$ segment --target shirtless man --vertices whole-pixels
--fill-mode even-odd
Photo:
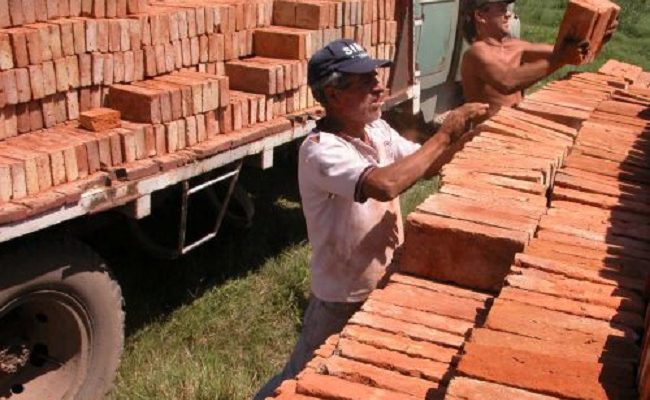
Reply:
[[[568,40],[556,49],[552,45],[531,43],[511,37],[510,32],[510,23],[513,16],[508,5],[516,0],[468,0],[469,6],[464,16],[464,35],[471,46],[464,56],[461,68],[463,89],[466,102],[489,103],[492,111],[500,106],[514,106],[523,99],[522,91],[564,66],[579,53],[583,55],[587,53],[589,42],[576,43]],[[607,34],[610,38],[615,27]]]

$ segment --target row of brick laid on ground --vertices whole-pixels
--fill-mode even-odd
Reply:
[[[526,99],[520,109],[505,109],[475,129],[476,134],[443,169],[440,191],[424,201],[408,218],[404,248],[399,260],[401,271],[392,274],[386,286],[375,290],[339,334],[330,337],[296,379],[285,382],[276,392],[275,399],[411,399],[492,400],[613,399],[650,398],[650,379],[645,298],[650,264],[650,209],[647,190],[650,183],[647,136],[650,132],[650,76],[637,67],[611,60],[597,73],[577,73],[551,83]]]
[[[0,224],[7,224],[77,203],[85,190],[97,187],[119,187],[121,181],[133,181],[175,168],[291,128],[303,117],[321,113],[307,86],[307,58],[326,43],[340,37],[352,38],[366,47],[373,57],[393,59],[397,32],[395,0],[204,0],[180,1],[104,0],[0,0]],[[380,78],[387,83],[390,70],[381,70]]]

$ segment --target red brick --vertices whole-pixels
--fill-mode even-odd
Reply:
[[[619,396],[629,396],[633,394],[631,368],[620,367],[612,365],[606,367],[596,364],[570,360],[498,347],[486,346],[468,343],[465,348],[466,354],[462,357],[458,367],[460,373],[469,377],[491,381],[546,394],[579,399],[608,399],[615,394]],[[604,372],[608,373],[607,382],[600,383]],[[611,384],[615,380],[619,380],[617,384]]]
[[[86,129],[93,131],[102,131],[119,127],[120,125],[120,112],[109,108],[99,108],[81,113],[79,120],[81,126]]]
[[[383,400],[404,400],[411,399],[412,396],[369,386],[363,384],[355,383],[334,377],[310,373],[303,376],[297,383],[297,393],[312,396],[319,398],[334,398],[342,400],[370,399]]]
[[[542,271],[529,269],[522,270],[513,267],[513,274],[507,277],[508,285],[523,289],[539,292],[593,304],[601,305],[633,312],[643,313],[643,302],[638,294],[628,289],[623,289],[616,286],[607,285],[568,278],[554,274],[549,274]],[[610,296],[606,298],[600,298],[596,296]],[[514,274],[518,273],[522,275]]]
[[[6,141],[5,143],[0,143],[0,154],[6,159],[11,159],[21,161],[23,166],[25,186],[27,195],[33,195],[39,192],[41,185],[46,190],[47,173],[39,175],[39,172],[45,172],[42,167],[47,164],[48,158],[46,154],[30,150],[27,150],[8,145]],[[50,183],[51,181],[51,171],[50,173]]]
[[[6,31],[10,38],[11,46],[13,50],[13,61],[14,67],[19,68],[27,66],[30,62],[26,34],[30,32],[31,30],[24,28],[13,28],[11,29],[7,29]]]
[[[66,59],[68,75],[68,79],[69,87],[73,89],[79,88],[80,84],[80,76],[79,69],[78,60],[77,56],[68,56]]]
[[[120,111],[124,119],[140,122],[159,123],[162,121],[160,103],[160,92],[155,90],[131,85],[113,85],[110,89],[109,95],[111,107]]]
[[[517,109],[566,125],[572,128],[576,128],[580,126],[583,121],[588,120],[591,112],[575,110],[571,110],[565,107],[555,105],[551,103],[547,103],[530,100],[525,100],[517,105]]]
[[[613,354],[619,354],[625,357],[629,357],[639,351],[635,343],[639,336],[630,329],[622,326],[613,326],[604,321],[586,318],[505,300],[497,300],[492,308],[484,325],[485,328],[512,333],[557,343],[591,344],[605,348]]]
[[[31,91],[31,98],[36,99],[40,99],[44,97],[44,92],[43,71],[41,65],[28,65],[29,79]]]
[[[456,283],[462,286],[486,290],[497,290],[501,287],[503,279],[508,272],[515,253],[520,252],[527,241],[527,234],[468,222],[417,213],[412,213],[408,218],[404,251],[400,262],[402,271],[418,275]]]
[[[157,74],[161,74],[169,71],[166,70],[167,64],[165,56],[165,46],[162,44],[158,44],[154,46],[154,54]]]
[[[65,204],[66,196],[52,191],[46,191],[35,196],[15,201],[16,203],[27,207],[27,217],[36,216],[61,207]]]
[[[25,22],[24,14],[24,10],[22,0],[8,0],[9,7],[9,12],[11,17],[11,21],[12,25],[23,25]]]
[[[262,28],[255,30],[253,41],[254,41],[254,53],[259,56],[277,58],[292,59],[296,59],[300,60],[305,59],[311,55],[311,49],[308,42],[308,37],[309,31],[296,28],[278,27],[271,27],[269,28]]]
[[[319,30],[333,25],[333,21],[331,21],[331,12],[333,7],[335,7],[335,3],[325,2],[311,2],[305,3],[297,2],[295,9],[295,24],[293,26],[301,28]]]
[[[179,136],[178,127],[177,123],[175,121],[168,123],[164,124],[165,128],[166,147],[168,152],[172,153],[179,149],[180,149],[179,144]]]
[[[410,323],[391,318],[365,312],[358,312],[350,319],[349,323],[386,331],[390,333],[405,336],[417,340],[425,341],[436,344],[448,347],[460,347],[464,341],[464,337],[459,335],[449,333],[427,327],[423,325]]]
[[[59,9],[59,1],[57,0],[46,0],[47,15],[47,19],[53,19],[57,18],[61,15]]]
[[[134,75],[133,77],[134,81],[144,80],[145,72],[144,52],[141,50],[135,50],[134,53]]]
[[[23,205],[11,203],[0,204],[0,225],[7,224],[25,219],[27,217],[29,209]]]
[[[591,247],[594,245],[585,243],[582,239],[599,243],[607,243],[607,245],[619,247],[624,246],[637,254],[646,253],[647,249],[644,245],[643,241],[637,239],[615,235],[609,233],[607,225],[593,226],[576,225],[575,221],[566,221],[560,218],[550,215],[542,217],[539,227],[542,230],[547,230],[575,237],[574,241],[581,241],[580,245]]]
[[[514,213],[509,210],[480,205],[475,202],[465,201],[456,197],[442,194],[432,196],[417,207],[418,212],[473,222],[485,225],[515,230],[528,233],[531,238],[537,227],[539,215],[523,215],[520,213]]]
[[[183,86],[190,89],[190,92],[186,89],[182,91],[183,95],[185,107],[184,114],[186,116],[195,115],[204,111],[204,88],[209,85],[202,79],[199,79],[187,76],[175,75],[167,75],[156,78],[159,80],[171,83],[179,86]],[[191,99],[187,98],[187,94],[191,92]],[[192,103],[185,103],[186,100],[191,100]]]
[[[101,167],[99,148],[98,140],[92,135],[90,135],[86,132],[73,128],[66,128],[62,130],[67,138],[75,141],[85,148],[85,153],[87,158],[88,174],[92,175],[94,173],[98,171]]]
[[[185,131],[186,143],[188,147],[196,145],[198,141],[197,134],[196,118],[194,116],[190,116],[185,118],[185,125],[186,129]]]
[[[502,176],[472,171],[470,167],[466,166],[456,167],[452,164],[448,164],[442,171],[444,183],[451,183],[462,186],[467,185],[466,180],[472,180],[472,186],[486,184],[494,186],[498,188],[513,189],[521,192],[540,196],[545,194],[547,189],[545,185],[538,182],[533,182]]]
[[[117,167],[113,167],[108,170],[115,175],[117,179],[131,181],[141,179],[156,174],[159,170],[158,164],[152,160],[146,159],[133,162]]]
[[[226,63],[226,73],[230,80],[230,87],[231,89],[263,94],[273,94],[277,93],[277,88],[275,67],[253,63],[245,61],[236,61]]]
[[[478,328],[473,330],[468,342],[486,346],[502,347],[517,351],[521,351],[588,363],[596,364],[601,363],[619,362],[622,363],[626,362],[631,363],[636,361],[630,358],[625,359],[617,358],[613,358],[606,353],[602,347],[595,345],[576,343],[556,343],[505,332],[501,332],[488,329]]]
[[[65,104],[67,115],[67,119],[73,120],[78,118],[79,114],[78,94],[76,90],[72,90],[64,93],[65,99]]]
[[[185,120],[186,119],[180,119],[176,121],[176,123],[178,131],[178,148],[183,149],[187,147],[186,125]]]
[[[404,354],[413,357],[423,358],[445,363],[451,363],[457,353],[456,349],[413,339],[380,330],[350,324],[345,327],[341,333],[341,337],[349,339],[375,347],[389,350]]]
[[[553,260],[560,263],[593,271],[603,271],[605,276],[608,273],[615,273],[627,277],[637,279],[645,279],[648,275],[649,262],[635,257],[626,255],[622,256],[570,244],[564,244],[540,239],[536,239],[529,244],[525,250],[525,254]]]
[[[462,336],[472,327],[473,322],[448,316],[444,313],[437,313],[434,307],[420,307],[420,309],[413,308],[402,305],[391,304],[392,298],[382,292],[372,294],[371,298],[364,304],[363,311],[375,314],[381,316],[424,326]],[[403,302],[401,304],[409,305],[408,302]]]
[[[296,26],[296,8],[297,2],[295,1],[280,0],[275,2],[274,1],[273,12],[273,25],[282,26]]]
[[[27,68],[19,68],[15,70],[16,78],[16,85],[18,96],[18,102],[23,103],[28,102],[32,97],[31,86],[29,80],[29,72]]]
[[[130,131],[133,137],[133,142],[135,149],[135,156],[136,160],[140,160],[148,157],[149,150],[147,146],[147,142],[145,128],[147,125],[138,123],[124,122],[122,125],[123,128]]]
[[[19,100],[18,90],[15,70],[9,70],[1,73],[2,81],[4,88],[5,102],[10,105],[17,104]]]
[[[2,155],[0,153],[0,163],[5,166],[9,167],[11,176],[11,198],[18,199],[27,196],[26,173],[26,167],[24,162],[20,160]]]
[[[436,292],[425,289],[393,282],[385,288],[376,290],[371,294],[371,298],[383,302],[428,312],[432,312],[436,314],[471,321],[475,321],[477,311],[485,306],[485,301],[468,298],[461,298],[448,293],[440,292]]]
[[[110,52],[110,46],[111,34],[110,29],[109,20],[105,19],[97,19],[97,50],[101,52]]]
[[[9,2],[7,1],[0,1],[0,28],[4,28],[8,27],[12,25],[11,20],[11,16],[9,6]]]
[[[406,394],[420,398],[426,398],[428,392],[437,388],[437,385],[422,379],[403,375],[397,372],[391,371],[373,366],[365,363],[358,362],[335,356],[323,361],[322,366],[327,369],[327,375],[338,377],[347,381],[365,384],[372,381],[372,386],[379,388]]]
[[[113,81],[117,83],[124,82],[125,68],[124,63],[124,53],[118,52],[114,52],[116,53],[112,53],[113,59]]]
[[[65,173],[65,181],[70,182],[76,181],[80,177],[86,177],[88,174],[88,155],[86,146],[80,141],[61,133],[61,128],[57,127],[50,131],[45,135],[41,136],[42,140],[48,142],[57,150],[61,150],[63,158]],[[53,175],[57,176],[57,180],[62,179],[62,174],[57,165],[57,170],[53,171]]]
[[[11,165],[0,158],[0,203],[9,201],[12,197],[11,169]]]
[[[2,33],[0,36],[0,70],[6,70],[10,69],[14,67],[14,59],[11,38],[8,34]]]
[[[484,381],[472,379],[464,377],[456,376],[451,381],[448,387],[447,394],[447,398],[462,400],[480,399],[485,400],[498,400],[507,399],[530,400],[555,400],[559,398],[534,393],[519,389]]]
[[[643,325],[643,318],[637,313],[613,309],[609,307],[582,302],[531,291],[519,289],[515,287],[506,287],[501,291],[499,299],[514,301],[550,310],[562,312],[573,315],[592,318],[604,321],[612,322],[613,324],[626,326],[639,331]]]
[[[164,114],[162,120],[166,122],[179,119],[183,116],[183,94],[180,86],[167,82],[159,80],[146,80],[148,81],[135,82],[134,85],[146,87],[158,90],[162,92],[161,96],[161,112]],[[163,106],[163,101],[170,103]]]

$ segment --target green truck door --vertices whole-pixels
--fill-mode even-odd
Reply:
[[[414,43],[416,66],[416,74],[419,74],[421,96],[420,101],[421,108],[427,120],[431,119],[436,112],[442,112],[458,103],[459,95],[458,86],[455,82],[460,50],[462,46],[462,40],[458,31],[459,0],[413,0],[413,14],[415,18],[413,39]]]

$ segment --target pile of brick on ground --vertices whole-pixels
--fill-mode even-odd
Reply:
[[[77,203],[82,192],[93,186],[120,186],[119,182],[139,179],[293,128],[286,116],[319,112],[306,84],[307,58],[323,44],[340,37],[352,38],[363,44],[373,56],[393,59],[397,30],[395,0],[196,0],[188,1],[98,0],[0,0],[0,225]],[[114,114],[100,107],[109,107],[122,113],[117,125],[98,125],[90,130],[78,124],[79,115],[89,112],[88,119]],[[381,72],[381,79],[388,81],[388,70]]]
[[[528,400],[638,398],[637,381],[643,398],[650,396],[648,360],[645,314],[645,297],[650,259],[650,207],[647,203],[650,168],[646,157],[650,130],[650,89],[644,72],[631,73],[631,66],[611,61],[597,74],[576,74],[545,87],[535,99],[537,112],[505,109],[478,128],[476,137],[444,168],[442,187],[409,216],[399,273],[393,274],[386,287],[374,291],[360,312],[355,314],[340,334],[331,337],[296,380],[286,381],[275,394],[277,399],[510,399]],[[569,119],[558,108],[543,109],[544,105],[572,99]],[[571,96],[576,90],[589,90],[594,96]],[[574,110],[586,111],[580,120]]]

